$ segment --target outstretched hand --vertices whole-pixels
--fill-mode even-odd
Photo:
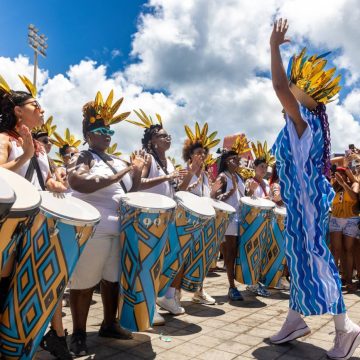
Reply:
[[[285,37],[287,31],[289,26],[287,20],[287,19],[282,20],[282,18],[278,19],[280,20],[275,20],[273,27],[273,30],[270,39],[270,45],[273,46],[279,46],[284,43],[290,42],[290,39],[286,38]]]

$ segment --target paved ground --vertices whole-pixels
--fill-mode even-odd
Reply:
[[[190,293],[183,294],[183,305],[186,310],[186,314],[176,317],[166,315],[167,325],[141,333],[135,333],[135,340],[125,341],[99,338],[97,334],[102,318],[102,309],[101,300],[99,294],[94,296],[95,303],[91,307],[88,323],[88,344],[91,355],[80,359],[107,359],[112,360],[119,359],[134,360],[143,359],[180,360],[195,359],[202,360],[259,359],[269,360],[326,359],[325,351],[331,347],[334,335],[334,326],[330,316],[308,317],[307,322],[312,330],[311,334],[300,341],[295,341],[287,345],[274,346],[269,343],[267,338],[279,329],[287,313],[288,296],[286,292],[275,292],[271,298],[258,298],[244,291],[245,298],[244,302],[230,304],[227,299],[226,273],[216,273],[206,279],[206,290],[217,299],[218,304],[214,306],[207,306],[192,304]],[[345,300],[350,316],[355,322],[360,323],[360,291],[355,294],[345,294]],[[53,359],[50,354],[40,351],[37,356],[37,360],[48,360]],[[70,331],[72,327],[68,308],[66,308],[65,325]],[[360,359],[360,348],[354,353],[354,359]]]

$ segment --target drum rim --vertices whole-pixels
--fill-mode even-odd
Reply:
[[[3,186],[5,185],[5,187],[6,191],[4,191],[2,193],[0,189],[0,199],[1,203],[6,204],[11,204],[11,207],[16,201],[16,194],[12,187],[11,187],[5,179],[1,178],[0,177],[0,181],[3,181],[2,187],[1,189],[4,190]],[[7,191],[7,195],[6,193]]]
[[[216,212],[219,211],[224,212],[228,214],[234,214],[236,213],[236,209],[232,206],[223,201],[216,199],[204,197],[205,199],[209,199],[209,201],[212,207],[213,207]],[[216,204],[225,204],[231,208],[233,208],[234,209],[230,211],[213,205],[215,205]]]
[[[64,224],[70,225],[81,226],[85,227],[88,226],[94,226],[99,223],[101,219],[101,214],[100,217],[96,219],[78,220],[69,218],[53,212],[41,207],[40,206],[40,211],[44,216],[48,218],[49,217],[54,218],[58,221]]]
[[[197,212],[192,209],[188,208],[184,203],[183,201],[179,200],[178,200],[177,204],[179,205],[177,206],[182,206],[184,209],[188,211],[192,214],[194,214],[198,217],[202,219],[211,219],[215,217],[216,215],[215,209],[212,207],[213,211],[214,209],[214,213],[213,215],[209,215],[203,214]]]
[[[30,209],[25,209],[23,210],[19,209],[19,210],[12,208],[11,209],[7,217],[8,218],[12,218],[16,219],[26,217],[30,217],[40,209],[40,203],[38,206]]]
[[[270,206],[263,205],[262,207],[261,205],[259,206],[255,205],[246,203],[242,200],[245,199],[251,199],[253,198],[247,196],[245,197],[241,197],[240,200],[241,204],[249,206],[253,206],[251,207],[258,209],[267,210],[271,211],[272,210],[276,207],[276,204],[272,202],[273,201],[267,199],[257,198],[255,199],[260,199],[268,201],[273,203],[273,206],[270,207]]]
[[[146,213],[165,213],[176,208],[177,203],[171,198],[164,195],[160,194],[145,192],[136,192],[136,193],[147,194],[160,195],[160,196],[165,198],[171,202],[173,202],[172,206],[171,207],[161,208],[157,208],[141,207],[140,205],[130,204],[127,201],[129,194],[123,195],[120,199],[121,203],[123,203],[130,207],[132,207],[136,209],[142,209],[147,210]],[[145,197],[147,196],[146,194]]]

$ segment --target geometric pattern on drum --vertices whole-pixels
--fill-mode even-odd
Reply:
[[[180,269],[189,257],[193,247],[194,241],[200,237],[203,223],[194,213],[187,211],[182,206],[177,206],[175,213],[175,222],[169,223],[169,235],[166,243],[164,263],[160,279],[160,286],[158,296],[164,296],[168,288],[176,276]]]
[[[7,261],[15,249],[20,237],[21,237],[26,229],[27,223],[31,217],[26,217],[16,218],[8,217],[4,222],[0,223],[0,279],[1,277],[1,271],[4,267]]]
[[[35,354],[56,307],[58,301],[62,296],[69,278],[72,273],[80,255],[83,246],[93,233],[93,227],[77,227],[61,223],[57,224],[58,232],[50,236],[49,229],[54,229],[54,219],[45,217],[41,212],[36,217],[30,230],[28,230],[19,243],[19,257],[15,267],[15,273],[10,285],[10,289],[5,302],[5,306],[0,325],[0,336],[1,340],[0,351],[7,359],[32,359]],[[77,241],[77,234],[82,235]]]
[[[258,281],[263,282],[266,275],[263,271],[267,269],[271,268],[273,262],[277,259],[279,251],[276,250],[277,246],[270,234],[270,218],[272,211],[251,207],[242,203],[241,210],[241,216],[239,236],[238,238],[237,255],[235,261],[235,278],[238,282],[249,285],[255,285]]]
[[[159,281],[161,272],[163,265],[165,245],[168,235],[168,224],[172,215],[172,210],[160,213],[151,213],[141,212],[141,209],[134,209],[121,202],[121,225],[120,242],[121,246],[120,273],[119,279],[120,283],[120,318],[120,325],[132,331],[143,331],[148,329],[152,324],[156,299],[159,288]]]
[[[217,235],[215,223],[215,219],[209,219],[205,223],[201,232],[201,236],[195,239],[191,251],[190,256],[186,259],[184,267],[184,273],[181,284],[182,289],[187,291],[194,292],[201,286],[213,260],[217,252]]]
[[[271,241],[267,242],[266,251],[265,249],[266,256],[266,260],[263,264],[262,271],[263,276],[262,281],[267,287],[273,288],[277,285],[279,280],[282,276],[286,264],[285,249],[285,219],[279,215],[275,214],[271,220],[270,227],[270,237]],[[271,262],[269,258],[271,258]]]

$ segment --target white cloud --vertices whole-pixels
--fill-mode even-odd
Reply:
[[[138,60],[123,71],[107,76],[105,66],[90,60],[71,66],[66,74],[59,74],[49,79],[46,71],[40,69],[38,77],[42,90],[40,99],[48,114],[53,114],[61,132],[69,125],[77,135],[81,136],[82,105],[95,97],[97,89],[107,94],[113,87],[117,96],[125,96],[122,111],[141,108],[152,114],[156,112],[161,114],[168,130],[173,135],[174,143],[172,154],[178,156],[184,136],[183,124],[192,124],[196,121],[209,122],[210,130],[219,130],[219,136],[245,131],[250,139],[274,141],[283,123],[280,105],[272,89],[271,81],[265,76],[256,76],[270,71],[269,40],[272,19],[275,13],[289,18],[290,24],[289,36],[294,40],[292,46],[282,50],[285,59],[296,49],[301,48],[306,38],[313,46],[329,49],[342,48],[336,64],[347,70],[347,85],[352,85],[351,90],[342,103],[328,105],[334,151],[342,150],[350,143],[360,144],[360,128],[356,119],[360,114],[360,90],[358,86],[360,60],[360,48],[356,45],[359,34],[360,12],[355,0],[318,1],[308,0],[261,0],[257,1],[239,0],[150,0],[148,4],[156,10],[141,15],[137,31],[133,38],[132,56]],[[32,78],[32,67],[27,58],[20,55],[15,59],[0,58],[0,67],[4,76],[11,84],[15,84],[17,73],[24,73]],[[128,152],[140,146],[142,131],[129,124],[118,124],[115,140],[121,150]],[[161,89],[154,92],[146,89]]]

